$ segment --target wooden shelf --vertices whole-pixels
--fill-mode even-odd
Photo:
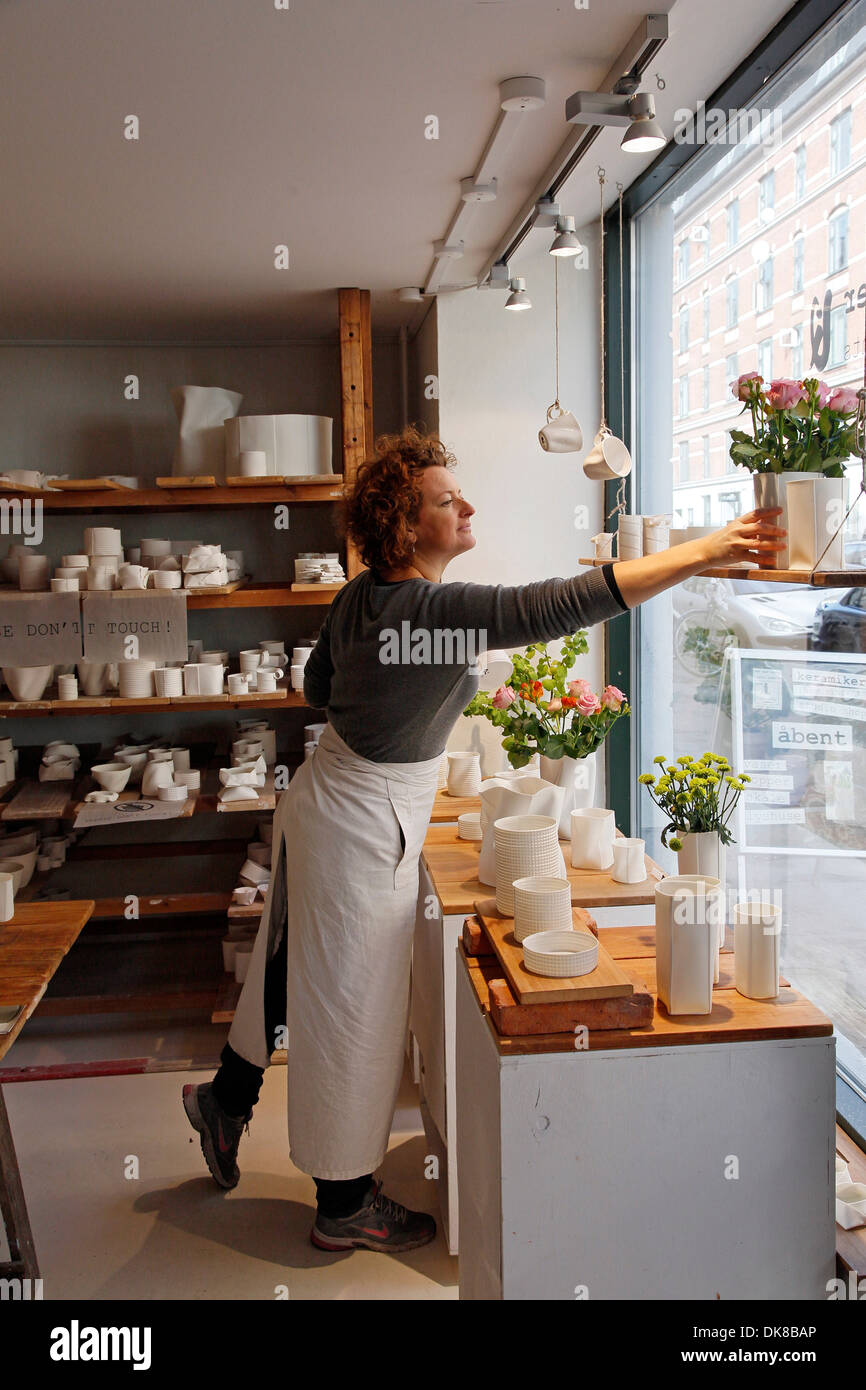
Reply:
[[[301,607],[330,604],[338,588],[322,585],[312,585],[300,592],[290,583],[249,581],[245,585],[226,595],[210,593],[198,594],[190,590],[187,599],[187,610],[222,608],[267,608],[287,606]]]
[[[342,497],[343,474],[313,476],[289,483],[276,478],[266,483],[258,483],[253,486],[181,486],[168,488],[118,489],[95,488],[73,490],[0,488],[0,497],[40,499],[45,513],[164,511],[237,508],[252,506],[273,506],[281,503],[304,504],[329,504]]]
[[[85,805],[84,796],[89,791],[97,789],[97,785],[88,771],[71,782],[39,782],[34,779],[24,779],[18,788],[24,799],[20,810],[16,809],[14,798],[0,807],[0,821],[7,823],[45,819],[73,819]],[[242,801],[220,802],[218,769],[227,763],[216,763],[201,769],[201,790],[190,792],[177,819],[187,819],[197,814],[257,813],[263,814],[274,810],[279,795],[274,786],[274,768],[267,769],[264,787],[254,789],[256,795]],[[43,810],[33,804],[31,793],[43,789],[52,797]],[[140,786],[123,790],[119,795],[119,801],[135,801],[141,799]]]
[[[730,565],[710,568],[700,572],[696,577],[742,579],[758,582],[805,584],[818,588],[831,587],[848,587],[866,583],[866,568],[850,570],[826,571],[764,569],[758,566]],[[597,567],[612,561],[581,557],[577,563]],[[613,563],[617,563],[617,557],[611,557]]]
[[[52,697],[52,687],[41,700],[22,702],[0,699],[0,717],[120,715],[126,712],[155,713],[181,709],[193,711],[229,708],[245,710],[300,708],[308,708],[301,692],[292,691],[284,680],[278,683],[277,691],[235,696],[227,694],[216,696],[147,697],[136,699],[114,696],[82,698],[71,701],[62,701]]]

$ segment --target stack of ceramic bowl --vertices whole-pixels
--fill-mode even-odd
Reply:
[[[296,583],[316,582],[331,583],[340,582],[345,579],[345,574],[339,560],[338,552],[303,552],[294,560]]]
[[[84,550],[88,559],[88,567],[86,573],[87,590],[109,590],[117,587],[119,566],[124,561],[121,532],[118,528],[104,527],[91,527],[84,530]]]
[[[481,816],[480,812],[467,812],[459,815],[457,820],[458,830],[458,838],[471,841],[482,841]]]
[[[558,878],[560,860],[557,822],[553,817],[530,815],[503,817],[494,822],[494,837],[496,864],[496,906],[501,914],[511,917],[514,913],[513,880],[528,877]]]
[[[276,761],[276,732],[265,720],[257,719],[245,719],[237,722],[235,728],[235,736],[232,746],[233,754],[237,752],[242,755],[242,760],[248,760],[243,755],[243,750],[239,746],[236,750],[235,744],[249,744],[260,743],[267,766],[273,766]],[[249,747],[245,752],[249,754]]]
[[[187,590],[226,585],[229,581],[227,560],[219,544],[197,544],[186,554],[181,557],[184,586]]]
[[[529,876],[514,880],[513,887],[514,915],[514,936],[518,942],[535,933],[557,930],[573,931],[571,888],[568,878]]]
[[[154,694],[153,673],[156,667],[156,661],[151,659],[122,660],[118,665],[119,694],[123,698],[147,698]]]
[[[523,939],[523,961],[527,969],[534,973],[553,978],[575,977],[591,973],[597,967],[599,940],[590,933],[571,929],[548,931],[531,934]]]
[[[618,521],[618,530],[617,551],[619,560],[641,557],[643,551],[643,517],[639,515],[620,514]]]
[[[304,669],[313,649],[313,644],[305,644],[294,647],[292,651],[290,672],[292,689],[299,692],[303,692],[304,678]]]

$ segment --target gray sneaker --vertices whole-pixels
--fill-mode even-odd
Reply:
[[[310,1236],[313,1245],[323,1250],[338,1251],[355,1248],[393,1252],[407,1251],[427,1244],[436,1237],[436,1223],[433,1217],[425,1213],[412,1211],[382,1194],[382,1182],[374,1180],[364,1199],[364,1203],[356,1213],[344,1218],[329,1218],[317,1212]]]
[[[248,1122],[252,1114],[238,1118],[229,1116],[212,1096],[212,1082],[196,1085],[188,1084],[183,1086],[183,1105],[190,1123],[201,1136],[201,1148],[211,1174],[220,1187],[230,1190],[237,1185],[240,1175],[236,1160],[240,1139],[245,1128],[249,1132]]]

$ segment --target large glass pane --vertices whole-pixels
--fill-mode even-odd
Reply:
[[[675,528],[714,529],[754,506],[751,476],[729,459],[730,427],[745,427],[730,387],[740,373],[758,368],[766,378],[819,376],[833,388],[863,384],[866,304],[866,200],[862,195],[862,163],[866,147],[866,0],[761,92],[760,107],[775,112],[778,137],[770,148],[759,134],[705,147],[634,219],[635,509],[644,514],[670,513]],[[638,772],[651,771],[653,756],[716,753],[746,762],[753,780],[740,805],[727,864],[729,894],[782,894],[782,972],[834,1018],[846,1066],[866,1085],[866,761],[866,571],[863,582],[828,589],[745,579],[697,577],[640,607],[634,623],[639,690],[633,717]],[[668,870],[676,866],[674,854],[660,845],[661,815],[640,787],[634,829]],[[846,526],[845,568],[866,566],[866,499],[859,500]],[[678,251],[694,226],[709,227],[712,255],[689,270]],[[705,332],[681,353],[683,309],[703,296]],[[850,498],[860,486],[861,464],[855,457],[847,468]],[[703,385],[688,394],[690,376]]]

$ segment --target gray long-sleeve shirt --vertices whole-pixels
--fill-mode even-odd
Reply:
[[[438,583],[422,579],[386,582],[372,570],[364,570],[336,594],[305,669],[304,695],[308,705],[325,710],[337,733],[355,753],[374,762],[411,762],[428,760],[442,753],[455,722],[478,688],[479,676],[473,663],[487,648],[515,650],[537,641],[552,641],[627,611],[613,577],[612,563],[567,579],[554,578],[512,587],[461,582]]]

